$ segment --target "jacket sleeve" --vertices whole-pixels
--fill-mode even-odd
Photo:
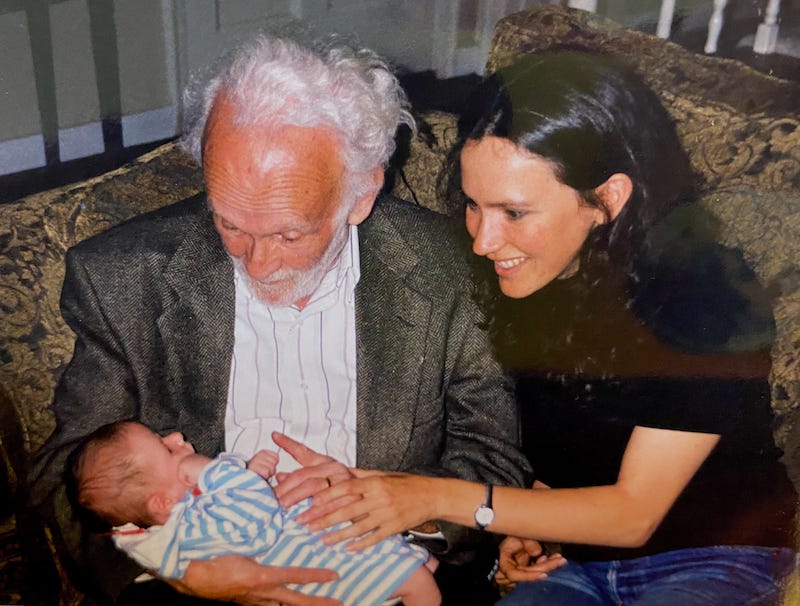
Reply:
[[[487,329],[484,315],[475,300],[471,271],[467,261],[471,255],[462,225],[421,217],[408,237],[409,244],[416,247],[419,262],[407,277],[407,285],[431,301],[422,382],[417,395],[417,414],[412,431],[412,444],[406,457],[406,470],[426,475],[454,477],[499,485],[529,486],[532,481],[532,471],[520,448],[520,426],[513,386],[497,359]],[[469,557],[473,546],[487,540],[486,533],[442,522],[438,524],[447,539],[448,560],[456,562]]]
[[[496,359],[487,334],[483,327],[483,317],[469,293],[463,291],[454,306],[447,332],[444,384],[446,416],[445,431],[445,447],[437,466],[424,466],[412,471],[429,475],[448,476],[498,485],[529,486],[532,481],[532,473],[528,461],[520,451],[520,431],[517,407],[512,386]],[[486,533],[462,526],[440,521],[437,523],[448,544],[442,553],[447,561],[458,563],[470,558],[472,550],[489,540]],[[428,548],[436,552],[436,545],[426,544]]]

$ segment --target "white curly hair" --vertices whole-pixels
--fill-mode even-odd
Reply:
[[[402,123],[414,130],[414,121],[409,109],[406,95],[386,62],[371,50],[356,47],[333,38],[306,46],[292,39],[260,34],[228,55],[210,79],[191,82],[184,96],[186,129],[181,144],[201,165],[206,122],[216,100],[222,94],[235,107],[235,126],[276,126],[324,127],[331,130],[340,141],[342,158],[348,175],[348,196],[353,201],[371,185],[367,175],[377,167],[386,165],[395,148],[395,133]]]

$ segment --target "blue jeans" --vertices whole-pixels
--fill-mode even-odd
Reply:
[[[796,554],[790,549],[755,547],[719,546],[679,550],[630,560],[602,562],[571,562],[549,574],[547,579],[535,582],[518,583],[514,590],[499,602],[498,606],[737,606],[775,606],[781,603],[782,581],[792,571],[796,561]]]

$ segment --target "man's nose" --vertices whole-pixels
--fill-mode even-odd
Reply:
[[[252,238],[248,247],[242,260],[249,277],[255,280],[264,280],[281,268],[282,264],[281,256],[275,238],[271,237]]]

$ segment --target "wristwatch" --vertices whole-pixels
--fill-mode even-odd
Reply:
[[[483,530],[494,521],[494,512],[492,508],[492,499],[493,485],[488,482],[485,486],[486,491],[484,501],[476,510],[474,514],[477,530]]]

